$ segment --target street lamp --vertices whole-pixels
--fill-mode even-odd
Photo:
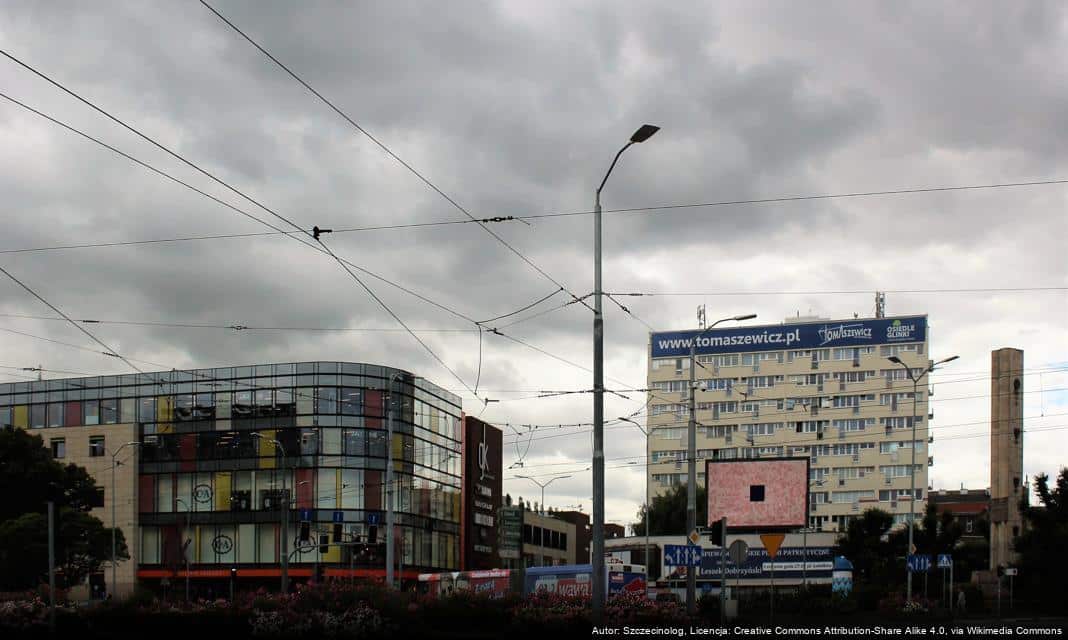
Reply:
[[[395,544],[394,535],[394,467],[393,440],[393,410],[394,406],[393,389],[393,383],[403,381],[403,376],[398,373],[392,373],[389,379],[389,385],[384,400],[387,404],[387,478],[386,482],[387,492],[387,502],[386,525],[387,530],[386,551],[386,582],[389,589],[394,589],[394,548]]]
[[[571,475],[567,475],[557,476],[552,478],[546,482],[542,483],[533,477],[521,475],[517,475],[514,477],[526,479],[531,481],[541,488],[541,514],[544,515],[545,511],[545,504],[544,493],[546,487],[556,480],[571,478]]]
[[[906,564],[908,555],[913,554],[913,537],[916,495],[916,483],[915,478],[917,403],[918,386],[920,379],[940,365],[957,359],[960,357],[955,355],[928,365],[918,375],[914,375],[913,370],[897,356],[891,356],[886,359],[903,367],[907,376],[913,383],[914,390],[913,395],[912,430],[910,476],[911,478],[910,509],[908,525],[908,547],[906,551]],[[912,587],[912,572],[907,570],[907,599],[911,601]]]
[[[649,488],[649,468],[651,452],[649,450],[649,436],[648,431],[644,428],[635,420],[625,417],[619,417],[618,420],[633,424],[646,436],[646,448],[645,479],[646,483],[645,500],[645,536],[644,559],[646,567],[646,574],[647,580],[651,570],[650,565],[650,507],[651,500]],[[637,463],[631,462],[632,466]]]
[[[697,526],[696,483],[696,419],[695,415],[696,407],[695,403],[696,387],[695,373],[696,361],[696,346],[699,339],[721,323],[729,321],[742,321],[756,318],[757,314],[745,314],[724,318],[716,321],[706,328],[697,333],[690,341],[689,376],[689,414],[687,459],[688,463],[687,490],[687,534],[695,530]],[[687,571],[687,610],[690,615],[694,615],[696,611],[696,571]]]
[[[185,558],[186,569],[185,584],[185,598],[187,605],[190,600],[190,568],[189,551],[183,544],[183,554]],[[176,503],[184,505],[186,512],[186,529],[190,536],[192,536],[191,524],[190,520],[191,514],[191,506],[181,498],[176,498]],[[190,537],[189,543],[192,543],[192,537]]]
[[[111,455],[112,460],[111,471],[111,514],[112,518],[111,543],[112,582],[108,592],[112,592],[116,589],[117,583],[117,554],[116,531],[116,488],[115,471],[117,464],[117,456],[126,446],[141,446],[142,442],[132,441],[120,445]]]
[[[269,438],[258,432],[251,432],[253,437],[272,442],[282,453],[282,476],[281,523],[281,543],[280,547],[281,565],[281,594],[288,594],[288,541],[289,531],[288,527],[289,515],[289,502],[286,490],[286,455],[285,448],[279,440],[274,438]]]
[[[611,173],[623,152],[633,144],[646,141],[659,130],[658,126],[643,124],[617,153],[596,192],[595,199],[594,232],[594,321],[593,325],[594,351],[593,391],[594,401],[593,413],[594,431],[593,455],[592,560],[592,598],[593,616],[596,623],[601,620],[606,593],[604,553],[604,455],[603,446],[604,406],[603,395],[604,391],[603,350],[604,329],[602,307],[602,218],[601,193]]]

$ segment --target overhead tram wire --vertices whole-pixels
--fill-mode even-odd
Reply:
[[[317,245],[302,238],[300,234],[307,235],[318,241],[312,234],[241,191],[141,132],[64,86],[1,49],[2,54],[115,122],[245,199],[295,228],[299,233],[285,232],[272,224],[212,196],[97,139],[2,93],[0,96],[70,131],[88,139],[160,175],[176,182],[282,234],[293,238],[305,245],[328,255],[338,262],[353,277],[360,281],[347,267],[352,267],[432,305],[478,326],[478,322],[472,318],[432,300],[336,255],[324,244]],[[405,330],[430,353],[435,360],[443,361],[401,321]],[[543,353],[549,353],[528,343],[516,340],[525,346]],[[467,383],[446,367],[466,389]],[[495,329],[493,332],[504,337],[510,337]],[[390,315],[394,315],[391,309],[384,307]],[[375,300],[382,304],[381,300],[375,295]]]
[[[314,241],[332,258],[396,321],[440,364],[467,389],[472,391],[466,382],[451,368],[417,335],[408,326],[376,293],[353,272],[347,263],[340,258],[321,240],[317,228],[314,234],[220,178],[142,132],[68,88],[5,51],[0,50],[3,55],[106,117],[161,150],[268,213]],[[276,231],[282,231],[278,227],[242,212],[245,215]],[[295,235],[285,235],[297,240],[304,244],[310,244],[305,240]],[[471,393],[478,399],[477,394]]]
[[[605,295],[613,296],[642,297],[697,296],[753,296],[776,295],[845,295],[870,294],[873,289],[861,290],[812,290],[750,291],[720,291],[698,292],[614,292]],[[1068,286],[1039,286],[1037,287],[999,287],[923,289],[878,289],[887,293],[904,294],[984,293],[1006,293],[1052,291],[1068,291]]]
[[[569,294],[576,301],[579,297],[513,246],[436,185],[333,103],[247,34],[229,19],[224,16],[205,0],[199,0],[207,9],[264,55],[343,119],[411,173],[451,205],[521,259],[542,276]],[[583,306],[590,306],[582,301]]]
[[[128,366],[139,373],[144,373],[140,368],[135,365],[128,359],[116,350],[101,340],[79,323],[73,319],[26,284],[9,272],[2,266],[0,266],[0,273],[2,273],[19,286],[64,319],[78,330],[104,349],[103,354],[119,358]]]

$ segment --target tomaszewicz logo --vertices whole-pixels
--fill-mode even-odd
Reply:
[[[817,331],[821,341],[820,346],[827,344],[834,341],[845,339],[863,339],[870,340],[872,337],[872,329],[862,324],[853,324],[833,326],[825,326]]]

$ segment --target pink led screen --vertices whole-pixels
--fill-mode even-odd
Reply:
[[[706,465],[706,484],[708,488],[708,525],[724,517],[728,518],[728,528],[748,527],[757,528],[786,527],[802,527],[806,525],[808,490],[808,458],[781,458],[777,459],[708,461]]]

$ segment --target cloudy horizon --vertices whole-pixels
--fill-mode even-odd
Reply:
[[[315,359],[372,362],[403,368],[464,396],[464,411],[504,427],[507,471],[505,492],[537,501],[541,491],[515,474],[572,474],[545,491],[549,506],[590,508],[590,429],[550,427],[591,421],[590,393],[540,397],[543,391],[583,391],[592,387],[592,315],[586,305],[563,303],[593,291],[592,216],[584,214],[485,223],[497,240],[321,102],[199,4],[15,2],[0,7],[0,48],[70,88],[301,226],[338,230],[323,237],[335,254],[456,312],[446,311],[359,271],[355,272],[446,363],[446,370],[332,259],[279,234],[249,236],[271,230],[19,107],[0,99],[0,187],[5,195],[0,265],[72,317],[161,324],[86,327],[122,355],[179,369]],[[1063,3],[796,3],[457,2],[441,13],[412,2],[296,5],[222,0],[210,3],[477,219],[591,211],[595,190],[614,155],[641,123],[660,125],[655,137],[626,151],[601,195],[605,210],[1068,179],[1068,80],[1068,10]],[[807,314],[836,319],[872,316],[875,290],[887,291],[887,315],[929,315],[931,357],[961,356],[934,378],[934,488],[989,486],[989,353],[1003,346],[1025,350],[1025,474],[1055,473],[1068,462],[1068,256],[1068,188],[1061,184],[618,212],[604,215],[604,290],[649,295],[604,299],[607,386],[616,390],[645,387],[649,331],[696,327],[696,306],[705,304],[709,319],[756,312],[758,325]],[[130,371],[121,361],[26,335],[91,347],[89,339],[64,322],[26,317],[55,315],[15,283],[0,281],[0,329],[0,374],[0,382],[21,380],[23,366],[100,375]],[[278,219],[115,124],[7,58],[0,57],[1,92],[72,126],[281,228]],[[606,434],[607,520],[629,525],[645,496],[644,438],[638,428],[616,423]],[[647,400],[641,392],[606,396],[607,420],[641,411]],[[29,248],[223,235],[236,237],[27,252]],[[480,334],[472,322],[509,314],[555,292],[530,310],[487,324],[508,335]],[[350,228],[450,223],[344,232]],[[273,327],[239,330],[175,325]]]

